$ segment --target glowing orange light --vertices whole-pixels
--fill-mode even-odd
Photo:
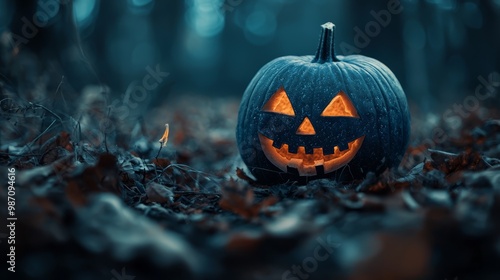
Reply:
[[[259,133],[259,137],[262,149],[269,161],[281,170],[287,172],[288,167],[297,169],[300,176],[313,176],[317,175],[317,167],[322,166],[325,174],[336,170],[346,165],[353,159],[361,147],[365,136],[362,136],[348,143],[348,148],[341,152],[338,146],[334,146],[333,150],[325,151],[323,147],[313,148],[312,153],[308,154],[304,146],[297,147],[297,152],[293,153],[289,151],[289,144],[284,144],[278,148],[273,146],[273,140]],[[347,94],[341,90],[330,102],[323,111],[321,116],[326,117],[352,117],[359,118],[357,111]],[[296,116],[289,98],[283,87],[280,87],[271,97],[262,108],[263,111],[270,112],[292,116]],[[316,135],[316,131],[312,123],[308,117],[305,117],[299,126],[296,131],[296,135]]]
[[[341,90],[332,100],[327,106],[322,113],[321,116],[334,117],[344,116],[347,117],[359,117],[359,116],[354,106],[348,96]]]
[[[307,154],[305,151],[305,147],[301,146],[298,147],[297,153],[293,153],[289,152],[289,144],[283,144],[280,149],[273,147],[273,140],[272,140],[261,134],[259,134],[261,145],[266,156],[272,163],[280,169],[286,172],[288,167],[292,167],[297,169],[300,176],[312,176],[317,175],[316,166],[323,166],[325,174],[337,170],[352,160],[360,148],[364,140],[364,136],[360,137],[353,141],[348,143],[348,150],[340,151],[338,146],[335,146],[331,154],[324,155],[323,148],[314,148],[312,154]]]
[[[283,87],[280,87],[266,103],[261,110],[264,111],[282,114],[291,116],[295,116],[295,113],[292,105]]]
[[[311,122],[308,117],[305,117],[303,121],[296,131],[296,134],[301,135],[315,135],[316,133],[314,128]]]

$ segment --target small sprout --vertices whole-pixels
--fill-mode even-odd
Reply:
[[[169,124],[167,124],[169,123],[165,124],[165,130],[163,135],[159,141],[161,143],[161,147],[167,146],[166,145],[168,141],[169,131]]]
[[[156,160],[157,159],[163,147],[166,146],[167,142],[168,142],[169,130],[169,123],[165,124],[165,130],[163,134],[163,135],[159,141],[160,143],[160,147],[156,156]]]

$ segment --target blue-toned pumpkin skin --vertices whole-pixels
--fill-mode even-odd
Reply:
[[[404,91],[394,74],[382,63],[374,59],[359,55],[345,56],[335,56],[333,45],[334,25],[329,23],[323,26],[320,44],[316,56],[288,56],[275,59],[260,69],[248,86],[243,96],[239,112],[237,130],[237,142],[242,159],[259,182],[269,184],[287,181],[303,181],[327,177],[342,180],[362,179],[368,172],[381,172],[387,168],[398,166],[407,147],[410,130],[410,115]],[[350,108],[327,110],[331,103]],[[356,143],[357,147],[348,144]],[[269,148],[269,142],[273,147]]]

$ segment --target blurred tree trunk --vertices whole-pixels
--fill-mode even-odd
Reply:
[[[86,67],[80,47],[78,34],[73,17],[73,4],[72,0],[48,1],[24,0],[24,1],[10,1],[13,16],[9,25],[10,39],[10,57],[5,61],[6,67],[6,76],[15,83],[15,87],[21,96],[30,101],[38,101],[51,98],[54,102],[61,99],[64,93],[64,100],[69,100],[77,96],[77,91],[87,83],[88,76],[82,76],[81,71]],[[42,96],[46,92],[48,96]],[[71,104],[65,103],[71,108]]]

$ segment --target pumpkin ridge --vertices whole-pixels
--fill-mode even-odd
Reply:
[[[313,77],[317,75],[316,72],[318,72],[314,69],[308,69],[305,66],[303,70],[302,68],[300,72],[300,76],[295,79],[294,78],[292,83],[288,85],[289,88],[293,88],[294,89],[298,88],[298,86],[302,85],[302,81],[309,75]],[[298,124],[299,126],[301,122],[300,118],[298,121],[294,122],[294,127],[298,128]],[[313,96],[309,97],[315,99],[317,94],[314,91]],[[311,114],[313,112],[306,112],[306,116]],[[292,100],[292,104],[297,103],[296,101],[298,100]],[[299,117],[301,116],[296,116]]]
[[[396,81],[392,81],[388,80],[390,77],[373,65],[369,63],[366,63],[365,67],[366,66],[370,68],[388,84],[392,84]],[[398,106],[401,119],[405,119],[405,117],[403,114],[408,111],[402,109],[401,100],[397,95],[393,87],[389,87],[392,94],[392,97],[395,99]],[[402,126],[401,128],[401,132],[403,135],[407,135],[409,133],[409,129],[405,122]],[[407,143],[401,143],[403,147],[401,147],[406,149]],[[394,147],[391,149],[400,150],[395,148],[397,148],[398,147]],[[381,83],[377,79],[377,84]],[[401,86],[399,85],[399,81],[398,84],[400,88]],[[384,98],[386,98],[385,95]]]
[[[382,78],[384,82],[390,85],[387,80],[384,74],[379,72],[376,67],[369,63],[365,63],[364,67],[359,67],[364,70],[367,75],[371,76],[377,85],[381,93],[387,92],[384,90],[386,86],[395,98],[397,101],[395,90],[390,86],[382,85],[379,78]],[[388,115],[392,114],[390,108],[391,103],[390,103],[386,94],[382,94],[385,105],[384,107],[388,109]],[[389,125],[388,130],[391,134],[394,128],[397,128],[397,124],[394,124],[392,118],[389,118],[388,125]],[[399,150],[392,142],[392,137],[387,137],[389,143],[388,147],[389,147],[391,153],[395,150]],[[366,67],[368,68],[373,71],[367,71]],[[399,101],[397,106],[400,107]],[[377,77],[373,76],[376,75]]]
[[[399,97],[393,87],[391,87],[391,90],[393,94],[394,99],[397,100],[398,108],[399,106],[400,118],[405,120],[405,116],[410,117],[409,112],[404,108],[407,108],[407,101],[400,96]],[[381,75],[381,77],[383,77],[387,84],[392,84],[396,83],[396,84],[402,91],[402,88],[399,82],[395,78],[390,76],[383,72],[377,67],[373,65],[369,66]],[[402,130],[402,134],[407,136],[408,137],[409,137],[410,129],[407,121],[403,126]],[[393,75],[394,75],[390,69],[384,66],[386,65],[379,63],[386,68],[385,71],[387,71]],[[405,151],[406,149],[407,143],[403,146],[405,146]]]
[[[243,119],[247,118],[248,111],[251,109],[250,106],[246,105],[247,103],[251,101],[254,96],[255,92],[255,89],[263,79],[265,76],[273,67],[268,67],[262,70],[264,70],[261,75],[256,75],[252,80],[250,84],[245,91],[250,93],[247,98],[246,98],[242,100],[242,104],[245,104],[244,108],[244,112],[241,115]],[[237,137],[240,132],[241,134],[241,130],[237,127],[237,132],[236,130]],[[251,86],[253,82],[253,86],[251,90],[248,90]]]
[[[342,80],[342,85],[346,85],[346,80],[344,75],[343,68],[341,68],[342,63],[333,63],[333,65],[337,68],[339,73]],[[331,71],[331,68],[330,69]]]
[[[365,72],[368,73],[366,74],[371,76],[378,88],[384,101],[384,107],[387,111],[387,115],[390,116],[392,112],[391,107],[392,103],[388,100],[387,92],[385,88],[388,87],[390,92],[394,92],[393,91],[392,87],[384,85],[381,84],[379,80],[380,77],[375,77],[379,76],[377,72],[373,73],[369,72]],[[393,149],[394,151],[395,146],[393,142],[392,137],[386,137],[388,143],[387,147],[389,148],[389,153],[392,154]],[[395,123],[394,125],[393,120],[392,118],[388,118],[388,123],[387,121],[388,127],[387,132],[392,133]],[[373,69],[374,67],[368,66]],[[374,76],[375,73],[376,76]]]
[[[381,139],[383,139],[383,133],[379,128],[384,124],[380,123],[380,118],[376,117],[382,114],[381,113],[379,107],[377,103],[375,103],[376,98],[374,98],[375,94],[373,90],[371,90],[371,83],[367,82],[366,80],[365,73],[361,71],[361,67],[356,64],[352,63],[348,63],[346,62],[343,66],[345,65],[352,68],[358,74],[359,78],[363,80],[363,83],[361,83],[366,90],[364,91],[369,93],[369,98],[367,98],[371,103],[371,107],[375,109],[374,110],[375,115],[374,117],[377,129],[375,130],[377,133],[376,141],[378,141],[378,147],[384,146],[384,143],[381,142]],[[375,79],[373,77],[369,76],[370,80],[371,80]]]
[[[393,87],[390,87],[399,109],[400,118],[405,121],[405,116],[409,117],[410,116],[407,110],[403,110],[405,109],[403,107],[407,108],[407,104],[404,106],[400,103],[406,101],[399,98],[399,97]],[[402,135],[409,137],[409,129],[408,122],[404,121],[406,122],[402,123],[401,132]],[[378,69],[374,67],[377,72],[381,75],[388,84],[390,84],[390,81],[387,80],[391,77],[386,76],[383,72],[382,72]],[[407,147],[408,143],[403,143],[402,141],[401,145],[405,152]],[[404,154],[404,153],[399,155],[401,158]],[[392,82],[393,84],[395,81]]]

